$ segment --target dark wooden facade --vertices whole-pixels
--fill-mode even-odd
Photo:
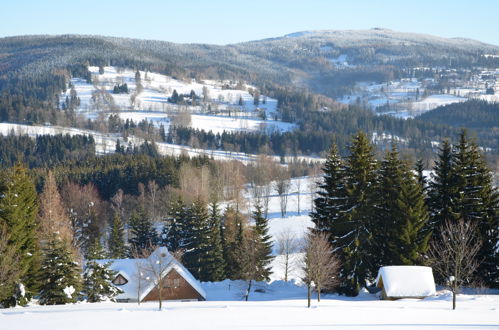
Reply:
[[[167,274],[162,291],[162,300],[204,300],[204,298],[174,269],[173,269]],[[159,300],[158,288],[156,287],[147,294],[143,301],[155,301]]]

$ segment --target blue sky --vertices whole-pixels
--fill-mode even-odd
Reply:
[[[29,34],[65,34],[69,33],[106,35],[189,43],[196,42],[222,44],[273,37],[304,30],[331,29],[368,29],[374,27],[382,27],[400,31],[426,33],[447,37],[465,37],[499,45],[499,1],[495,0],[417,0],[413,1],[371,0],[286,0],[212,0],[208,1],[194,0],[122,0],[118,1],[94,0],[1,0],[0,11],[0,37]]]

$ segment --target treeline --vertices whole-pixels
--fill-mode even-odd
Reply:
[[[499,287],[497,266],[499,257],[497,252],[499,216],[499,195],[497,189],[493,187],[491,174],[477,145],[469,140],[464,131],[460,136],[459,142],[453,145],[444,140],[431,179],[424,176],[422,161],[413,166],[401,159],[395,146],[385,154],[383,160],[377,161],[374,155],[375,150],[364,133],[357,134],[349,147],[349,154],[345,157],[340,156],[335,145],[331,149],[324,168],[324,179],[320,187],[319,196],[315,201],[315,210],[311,215],[317,231],[327,234],[342,264],[340,270],[338,292],[356,296],[360,289],[375,279],[379,267],[387,265],[414,265],[437,264],[444,261],[430,258],[438,247],[449,243],[441,239],[452,237],[459,237],[458,228],[477,228],[466,231],[467,239],[477,246],[477,255],[466,262],[479,264],[472,274],[459,273],[464,255],[455,256],[456,251],[443,251],[457,268],[447,265],[447,274],[436,274],[440,283],[444,285],[449,276],[455,276],[460,285],[470,284],[472,279],[479,279],[488,287]],[[460,251],[473,250],[467,245],[460,245]]]
[[[431,111],[425,113],[417,118],[423,121],[458,127],[466,127],[473,130],[482,144],[489,147],[494,148],[495,154],[499,148],[499,104],[480,100],[470,100],[465,102],[455,103],[439,107]]]
[[[26,135],[17,136],[12,134],[6,136],[0,135],[0,167],[11,167],[18,163],[22,163],[31,168],[37,167],[41,167],[45,168],[55,166],[71,160],[81,160],[95,156],[95,142],[93,136],[64,134],[52,135],[40,135],[33,139]]]

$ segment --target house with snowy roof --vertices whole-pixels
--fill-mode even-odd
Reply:
[[[404,298],[423,298],[437,294],[432,269],[431,267],[419,266],[384,266],[379,269],[378,275],[376,281],[376,286],[382,290],[382,299],[392,300]]]
[[[100,264],[110,263],[109,268],[117,273],[112,283],[123,292],[115,297],[118,302],[134,302],[155,301],[159,300],[160,292],[162,300],[171,300],[188,301],[197,300],[199,301],[206,300],[206,294],[200,284],[184,266],[170,254],[166,247],[159,247],[146,258],[124,259],[110,259],[98,260]]]

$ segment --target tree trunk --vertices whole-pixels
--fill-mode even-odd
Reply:
[[[321,286],[319,285],[317,285],[317,294],[318,302],[320,302],[321,294]]]
[[[310,308],[311,304],[311,287],[309,283],[307,286],[307,293],[308,303],[307,307]]]
[[[284,278],[285,282],[288,282],[288,269],[289,265],[288,267],[289,261],[289,254],[286,253],[285,258],[285,265]]]
[[[245,301],[248,301],[249,296],[252,284],[252,280],[249,280],[248,283],[248,287],[246,292]]]
[[[452,289],[453,297],[453,310],[457,309],[456,308],[456,287],[454,287],[453,291]]]
[[[163,310],[162,309],[162,295],[161,282],[159,286],[158,284],[158,290],[159,306],[159,311]]]

